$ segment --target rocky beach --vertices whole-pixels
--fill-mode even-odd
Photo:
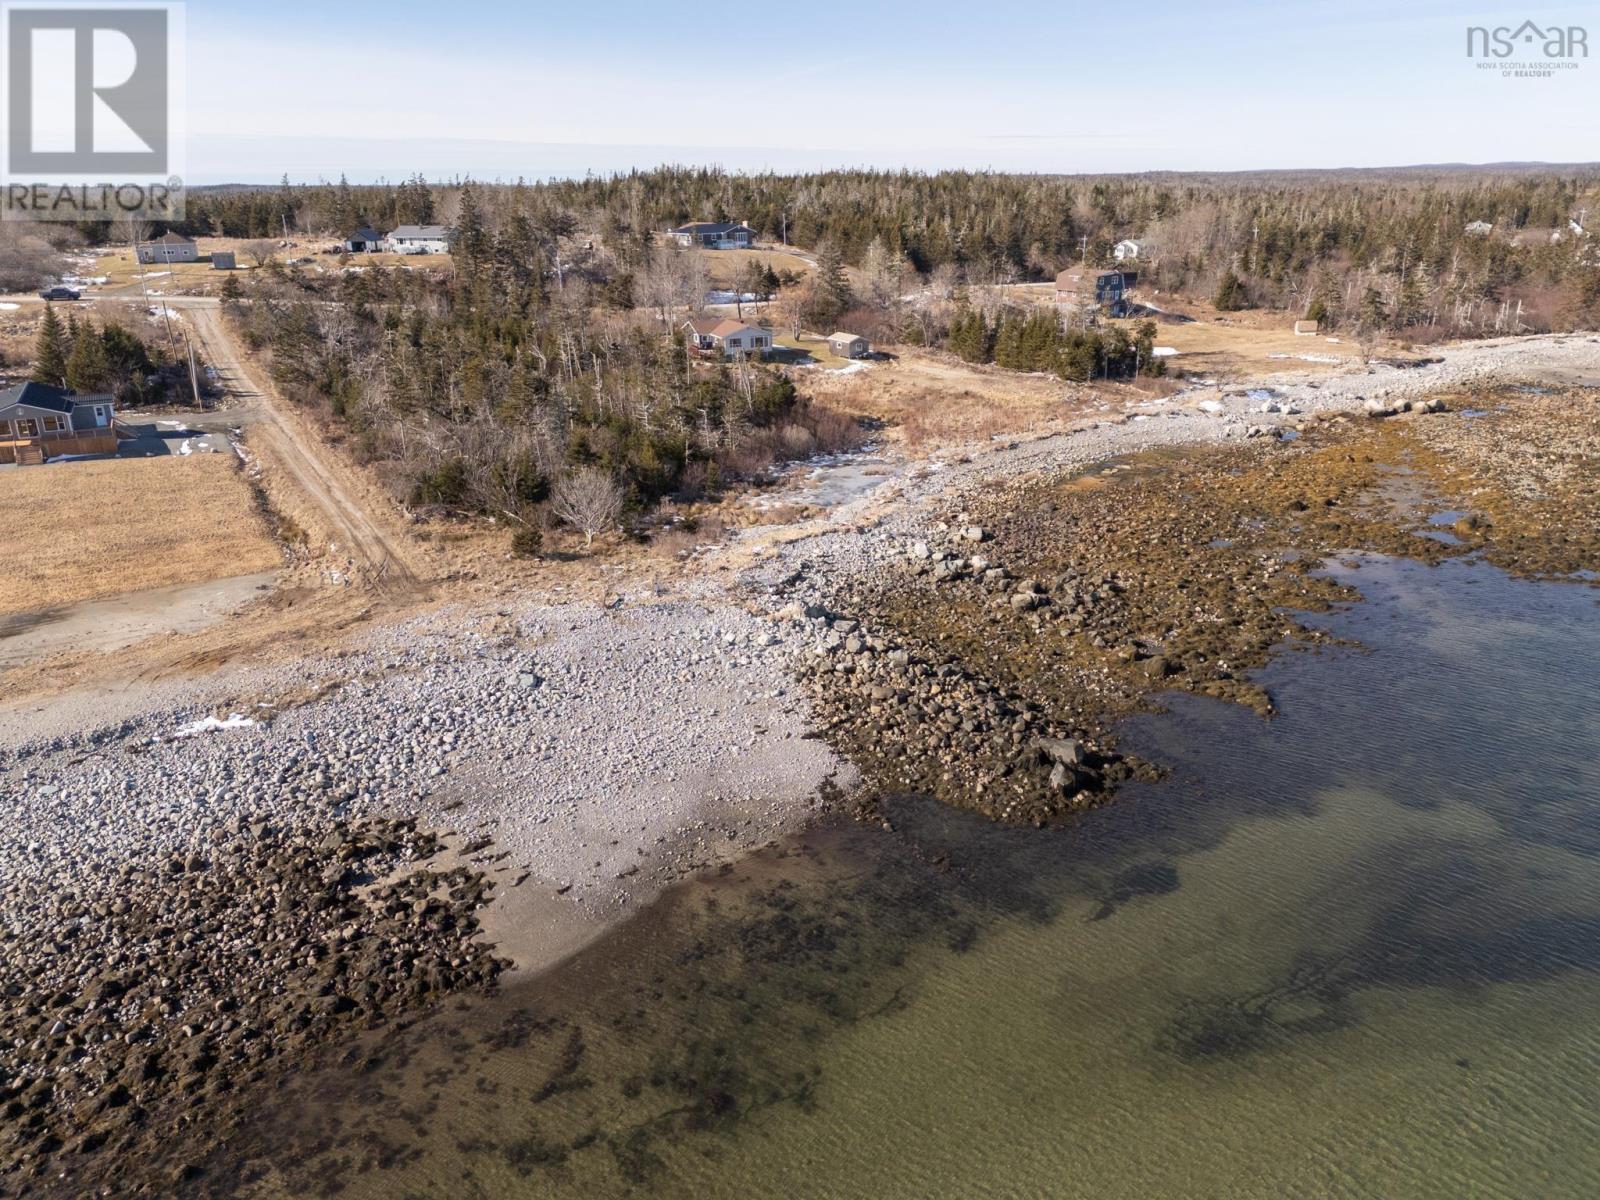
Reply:
[[[1475,555],[1519,577],[1591,579],[1600,562],[1600,514],[1592,481],[1600,449],[1600,339],[1578,335],[1463,344],[1423,361],[1328,377],[1275,376],[1248,387],[1202,388],[1055,431],[900,459],[798,526],[755,526],[694,557],[671,586],[624,579],[606,605],[509,599],[491,607],[444,606],[363,632],[338,656],[163,685],[153,702],[75,694],[0,711],[4,957],[3,1190],[16,1194],[206,1194],[205,1153],[274,1081],[365,1029],[415,1020],[454,993],[475,993],[549,967],[686,877],[723,866],[838,811],[893,827],[892,796],[918,792],[1018,827],[1058,822],[1163,769],[1121,748],[1114,727],[1173,689],[1229,700],[1269,717],[1275,699],[1253,676],[1282,649],[1330,644],[1330,634],[1299,617],[1351,600],[1359,587],[1323,571],[1326,560],[1378,552],[1433,563]]]

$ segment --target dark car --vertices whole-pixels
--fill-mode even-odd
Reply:
[[[80,299],[80,294],[77,290],[64,286],[57,285],[43,290],[39,293],[40,297],[45,300],[70,300],[75,301]]]

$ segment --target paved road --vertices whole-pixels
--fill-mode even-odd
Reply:
[[[418,583],[403,548],[363,507],[346,478],[347,471],[311,433],[306,424],[290,413],[269,383],[265,387],[242,357],[221,312],[218,299],[211,297],[161,296],[155,302],[181,314],[200,345],[202,355],[217,372],[216,382],[228,394],[230,405],[248,414],[249,442],[268,470],[279,470],[288,475],[322,515],[339,553],[348,556],[366,580],[389,591],[403,590]],[[89,300],[143,305],[141,296],[89,294]],[[1,296],[0,301],[35,305],[44,303],[36,294]]]

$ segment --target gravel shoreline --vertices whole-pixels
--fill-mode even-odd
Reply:
[[[1600,380],[1600,337],[1555,335],[1452,346],[1427,365],[1319,377],[1291,372],[1236,389],[1192,388],[1159,405],[1055,434],[951,450],[942,461],[896,463],[794,540],[768,548],[753,529],[707,558],[756,545],[755,560],[726,587],[714,578],[688,578],[666,599],[640,584],[609,610],[588,604],[450,608],[375,629],[338,656],[269,669],[237,668],[208,679],[154,685],[148,697],[73,694],[0,712],[0,792],[9,802],[0,840],[0,873],[12,883],[54,886],[127,859],[176,851],[236,817],[393,815],[495,842],[509,870],[567,891],[572,900],[615,912],[679,874],[767,840],[805,820],[821,787],[850,788],[854,773],[808,733],[811,710],[792,668],[826,633],[804,608],[825,608],[850,581],[904,559],[908,545],[931,534],[942,513],[994,480],[1080,467],[1144,450],[1245,438],[1253,426],[1282,430],[1317,415],[1509,381]],[[173,737],[184,725],[241,704],[255,726]],[[0,916],[19,921],[10,888]]]
[[[440,921],[417,888],[448,876],[453,892],[438,965],[414,1000],[493,978],[483,943],[522,971],[547,966],[681,878],[803,828],[819,809],[857,786],[859,773],[815,734],[819,716],[807,683],[854,638],[858,653],[895,654],[831,608],[857,583],[887,569],[903,571],[918,542],[960,539],[948,521],[993,482],[1077,468],[1152,449],[1278,436],[1312,419],[1502,383],[1600,383],[1600,337],[1568,335],[1477,343],[1440,350],[1437,362],[1333,376],[1279,375],[1245,388],[1198,387],[1057,433],[950,450],[940,461],[890,461],[882,475],[854,475],[853,494],[804,527],[756,527],[703,556],[666,597],[637,579],[613,605],[504,602],[494,609],[448,607],[367,631],[337,655],[280,668],[234,668],[207,679],[157,685],[142,696],[77,694],[0,711],[0,793],[7,819],[0,831],[1,920],[15,990],[28,992],[24,949],[58,942],[66,897],[75,931],[52,968],[50,1004],[71,1016],[59,1021],[42,1006],[15,1049],[79,1062],[91,1042],[73,1040],[78,1022],[105,1023],[96,937],[121,938],[114,903],[151,904],[168,884],[228,863],[229,902],[247,914],[283,904],[285,871],[256,867],[243,840],[277,838],[300,871],[323,871],[316,854],[348,855],[328,832],[396,820],[419,834],[382,835],[372,863],[426,873],[379,901],[352,936],[406,941],[407,920]],[[1041,744],[1041,767],[1071,790],[1099,786],[1094,748]],[[122,1104],[114,1072],[84,1083],[72,1103]],[[1010,723],[1025,715],[962,683],[968,710]],[[176,1031],[190,1006],[173,1001],[126,1018]],[[406,970],[379,955],[366,962],[407,996]],[[1064,737],[1043,718],[1014,725],[1017,740]],[[264,1024],[217,1008],[217,1033]],[[386,991],[357,1014],[391,1014]],[[367,901],[351,892],[345,903],[358,915]]]

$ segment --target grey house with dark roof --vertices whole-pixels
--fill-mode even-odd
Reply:
[[[117,440],[113,397],[108,394],[79,395],[69,389],[28,381],[0,391],[0,462],[39,463],[56,455],[115,453]]]
[[[755,232],[747,224],[727,222],[694,222],[669,231],[668,235],[684,248],[696,246],[704,248],[721,249],[748,248],[755,241]]]
[[[169,231],[157,239],[139,244],[137,248],[138,262],[145,264],[185,262],[196,262],[199,256],[194,239]]]

